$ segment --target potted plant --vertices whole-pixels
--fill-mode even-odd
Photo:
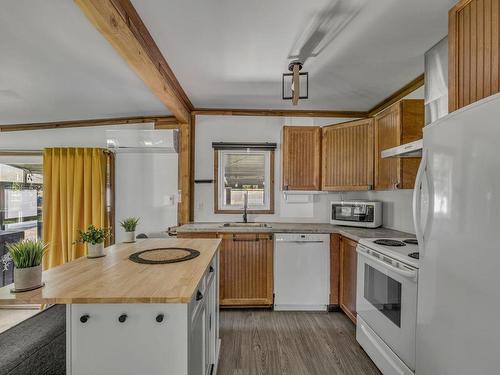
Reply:
[[[109,237],[111,233],[109,228],[97,228],[93,225],[89,225],[86,231],[79,231],[79,238],[78,242],[87,244],[87,258],[96,258],[105,256],[104,251],[104,243],[105,239]]]
[[[125,238],[124,242],[128,243],[135,242],[135,232],[137,225],[139,221],[139,218],[133,217],[129,217],[120,222],[120,225],[124,228],[125,232]]]
[[[15,291],[25,291],[35,289],[42,286],[42,259],[47,250],[47,245],[43,241],[26,239],[18,242],[7,245],[7,258],[2,259],[5,265],[11,260],[14,265],[14,283]]]

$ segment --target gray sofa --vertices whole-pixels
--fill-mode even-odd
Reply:
[[[65,305],[55,305],[47,309],[0,334],[0,375],[62,375],[66,373],[66,350]]]

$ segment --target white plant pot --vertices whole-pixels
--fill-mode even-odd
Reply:
[[[88,243],[87,244],[87,257],[90,258],[96,258],[105,256],[104,251],[104,245],[103,243],[92,245],[94,244]]]
[[[26,268],[14,268],[14,282],[15,290],[18,291],[35,289],[42,286],[42,265]]]
[[[129,243],[135,242],[135,231],[127,232],[127,230],[124,234],[124,241],[122,242]]]

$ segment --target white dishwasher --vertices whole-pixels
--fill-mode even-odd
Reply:
[[[274,291],[275,295],[274,304],[274,310],[309,311],[326,311],[329,303],[330,283],[330,234],[302,234],[276,233],[275,238],[274,265]]]

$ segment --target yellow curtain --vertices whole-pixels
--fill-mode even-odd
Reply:
[[[83,244],[73,244],[78,238],[78,229],[86,229],[91,223],[97,227],[102,227],[106,225],[105,221],[106,163],[106,155],[103,149],[95,148],[46,148],[43,154],[43,230],[43,239],[48,245],[48,250],[43,262],[43,268],[47,269],[68,262],[85,255],[85,248]]]

